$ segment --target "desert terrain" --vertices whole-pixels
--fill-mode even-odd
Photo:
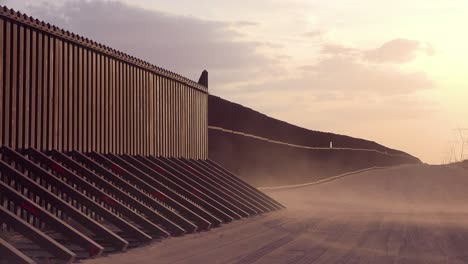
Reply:
[[[468,179],[468,169],[455,165],[404,165],[396,167],[370,170],[337,178],[331,181],[313,185],[267,190],[265,192],[285,205],[287,209],[237,221],[209,231],[164,240],[120,254],[116,254],[93,260],[84,261],[88,264],[97,263],[111,264],[128,263],[378,263],[382,264],[389,263],[468,263]]]

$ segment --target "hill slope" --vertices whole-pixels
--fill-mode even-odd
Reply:
[[[316,180],[345,172],[376,166],[387,166],[412,163],[420,163],[419,159],[401,151],[392,149],[371,141],[337,134],[308,130],[268,116],[238,104],[233,103],[218,97],[210,95],[209,100],[209,157],[241,176],[252,184],[259,186],[270,185],[293,184]],[[329,149],[331,141],[334,149]]]

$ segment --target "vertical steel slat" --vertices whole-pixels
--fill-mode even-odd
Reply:
[[[128,115],[128,79],[127,64],[125,63],[121,63],[122,71],[122,75],[121,98],[122,106],[120,122],[121,120],[121,134],[122,150],[121,148],[122,153],[129,153],[128,150],[128,119],[127,121]]]
[[[119,124],[119,153],[124,153],[125,149],[125,124],[124,126],[125,118],[124,116],[125,112],[125,96],[124,92],[126,87],[125,86],[125,78],[124,65],[123,63],[119,61],[119,77],[120,81],[119,88],[119,116],[118,120]]]
[[[156,125],[155,131],[156,137],[156,151],[155,156],[160,156],[162,152],[162,144],[161,140],[162,136],[162,125],[161,110],[162,104],[161,106],[161,101],[160,76],[156,75],[155,76],[155,109],[156,116],[155,114],[156,121],[155,119]]]
[[[160,95],[159,102],[161,111],[160,114],[161,122],[160,120],[161,126],[161,132],[160,130],[161,136],[161,154],[158,156],[166,156],[166,135],[167,131],[166,118],[166,103],[167,103],[165,91],[165,80],[163,77],[159,76],[159,83]]]
[[[37,33],[35,30],[31,30],[31,67],[30,65],[31,71],[31,80],[30,82],[31,86],[31,90],[30,103],[31,101],[30,110],[31,123],[30,126],[30,146],[37,148],[37,140],[36,136],[37,132],[37,117],[38,113],[37,108]]]
[[[178,140],[178,156],[176,157],[180,157],[184,155],[184,149],[182,137],[184,136],[183,119],[183,109],[184,111],[183,104],[183,91],[180,83],[178,82],[176,83],[177,91],[177,98],[178,104],[177,102],[177,107],[178,115],[177,113],[178,121],[178,127],[176,131],[177,136]]]
[[[163,110],[164,114],[163,115],[164,121],[163,125],[164,129],[164,155],[162,155],[166,157],[169,156],[169,148],[170,142],[169,144],[170,139],[169,135],[170,131],[169,122],[169,107],[170,103],[169,98],[170,100],[169,93],[169,89],[168,80],[165,78],[163,78],[163,85],[162,87],[164,95],[163,100],[164,109]]]
[[[30,34],[30,29],[26,28],[24,31],[25,50],[24,51],[24,66],[23,64],[24,70],[24,111],[24,147],[27,148],[29,147],[30,139],[30,128],[31,122],[30,115],[31,111],[30,106],[31,106],[30,99],[31,101],[30,93],[31,95],[30,74],[30,58],[31,60],[30,53],[31,49],[30,42],[31,41]],[[1,144],[1,138],[0,140],[0,146]],[[0,101],[1,103],[1,98]],[[0,130],[1,132],[1,127]]]
[[[173,130],[172,132],[174,140],[173,145],[174,143],[174,152],[172,156],[173,157],[178,157],[179,155],[179,135],[178,131],[179,121],[179,99],[177,86],[177,82],[173,81],[172,80],[173,102]]]
[[[195,96],[195,112],[197,117],[195,127],[195,133],[196,137],[195,139],[197,150],[197,159],[199,159],[200,158],[201,146],[202,143],[200,139],[200,121],[199,104],[200,106],[199,97],[199,93],[196,93]]]
[[[205,116],[205,111],[203,111],[203,109],[205,105],[204,99],[204,95],[202,94],[200,94],[200,113],[201,127],[200,125],[201,144],[202,150],[200,159],[205,159],[206,143],[206,141],[204,135]]]
[[[180,139],[181,133],[181,111],[180,104],[181,98],[180,94],[179,83],[178,82],[174,82],[174,88],[175,94],[174,92],[175,98],[175,105],[174,103],[175,111],[175,118],[176,118],[175,122],[175,126],[174,133],[176,141],[175,146],[176,144],[176,153],[174,157],[180,157],[181,153],[181,144]]]
[[[169,129],[170,127],[169,134],[169,139],[170,137],[169,144],[169,157],[173,157],[175,153],[174,149],[175,149],[174,127],[175,121],[174,104],[175,106],[174,97],[174,93],[173,82],[172,80],[168,80],[168,86],[169,98],[168,102],[169,106],[168,116],[169,122]]]
[[[88,50],[85,48],[82,49],[82,54],[80,55],[82,59],[82,75],[83,91],[82,95],[83,105],[82,116],[83,120],[82,121],[83,140],[82,145],[82,151],[87,152],[88,150],[88,136],[89,114],[89,96],[88,92],[89,88],[88,81]]]
[[[183,86],[184,96],[184,105],[183,103],[184,109],[184,130],[185,134],[184,135],[185,157],[190,157],[190,150],[189,129],[189,109],[190,105],[189,96],[190,88],[185,86]]]
[[[164,155],[165,157],[169,156],[170,151],[169,149],[170,143],[170,139],[169,134],[170,134],[169,113],[169,105],[170,105],[169,88],[168,81],[165,77],[163,80],[163,87],[164,96],[163,100],[164,108],[164,112],[163,116],[164,120]]]
[[[181,84],[182,92],[182,101],[183,117],[182,122],[183,132],[182,136],[183,148],[183,153],[182,157],[188,157],[189,155],[189,145],[190,143],[188,139],[189,132],[188,131],[189,127],[188,123],[188,119],[189,99],[189,89],[183,84]]]
[[[92,112],[92,99],[93,101],[92,92],[92,53],[90,50],[86,49],[85,51],[86,55],[87,75],[86,73],[87,93],[86,99],[87,105],[87,146],[85,151],[90,151],[92,148],[92,119],[93,121]]]
[[[74,127],[73,126],[74,115],[73,102],[74,92],[73,94],[74,88],[73,75],[73,45],[69,42],[67,53],[68,61],[67,65],[68,77],[68,92],[68,96],[67,100],[68,100],[67,106],[68,115],[67,113],[68,119],[68,123],[67,121],[68,129],[68,134],[66,135],[68,143],[68,149],[66,150],[72,150],[73,148]]]
[[[138,95],[142,94],[141,93],[141,69],[137,68],[136,67],[136,71],[135,92],[135,109],[136,131],[136,143],[135,141],[136,147],[136,153],[141,153],[142,126],[141,117],[142,97]]]
[[[11,47],[12,52],[11,56],[12,60],[12,65],[11,63],[12,68],[10,73],[11,79],[11,87],[10,108],[11,106],[10,115],[10,146],[16,148],[17,144],[17,129],[16,125],[18,121],[17,118],[18,109],[17,107],[18,85],[17,81],[18,77],[17,65],[18,61],[18,28],[17,24],[13,23],[12,26],[12,49]]]
[[[123,109],[121,118],[122,124],[121,123],[122,133],[122,152],[125,153],[129,153],[128,146],[128,133],[129,129],[128,120],[128,76],[127,65],[126,63],[122,63],[122,83],[123,83],[121,92],[122,98],[121,98]]]
[[[130,106],[129,110],[130,114],[129,122],[130,132],[130,139],[129,137],[130,143],[130,153],[134,155],[136,153],[135,148],[135,143],[136,137],[135,130],[136,126],[135,109],[135,96],[134,98],[135,92],[135,70],[134,68],[129,66],[130,89],[129,92],[130,96],[129,100]]]
[[[120,119],[120,111],[121,107],[120,100],[120,87],[121,83],[120,76],[120,69],[119,67],[120,63],[118,60],[114,60],[113,65],[114,85],[113,89],[114,95],[114,118],[113,116],[114,124],[114,153],[119,153],[120,151],[119,144],[120,146],[120,134],[121,132],[119,126],[120,122],[119,117]]]
[[[55,38],[50,37],[48,41],[49,64],[48,79],[48,129],[47,150],[50,150],[54,148],[54,142],[56,127],[54,124],[55,122],[54,118],[57,104],[55,102],[55,95],[56,97],[55,88],[55,83],[54,78],[55,72]]]
[[[83,75],[82,68],[83,64],[82,51],[82,47],[77,47],[76,53],[76,57],[77,63],[76,61],[77,69],[76,67],[77,74],[76,72],[77,78],[76,82],[77,84],[77,140],[77,144],[75,149],[79,151],[83,151],[83,142],[84,136],[83,134],[84,130],[84,126],[83,122],[84,120],[83,116],[84,112],[83,108],[84,104],[83,89]]]
[[[36,135],[37,145],[40,150],[43,150],[43,142],[42,138],[43,130],[43,121],[44,117],[43,102],[43,71],[44,67],[43,63],[43,34],[40,32],[38,32],[37,37],[37,42],[38,46],[37,51],[37,105],[37,120],[36,118],[37,123],[36,130],[37,128]]]
[[[53,149],[57,149],[61,150],[62,144],[61,146],[62,139],[61,141],[62,135],[62,91],[63,87],[62,86],[62,74],[63,74],[61,65],[62,61],[62,53],[61,49],[62,41],[56,38],[55,43],[55,54],[54,85],[55,89],[54,104],[55,109],[54,114],[54,124],[55,130],[54,141],[54,145]]]
[[[156,126],[157,144],[157,152],[156,156],[161,156],[163,147],[162,146],[162,136],[163,132],[162,119],[162,105],[161,101],[162,95],[160,84],[161,86],[161,80],[160,76],[156,75],[156,84],[155,82],[156,92],[155,102],[156,104],[156,114],[157,112],[156,118],[157,128]]]
[[[140,69],[138,69],[138,74],[137,91],[136,95],[137,95],[138,108],[137,109],[137,119],[138,125],[137,142],[138,148],[137,153],[143,153],[143,117],[144,115],[142,111],[143,107],[143,95],[142,97],[143,91],[143,71]]]
[[[173,99],[172,104],[173,114],[172,112],[173,122],[172,120],[173,128],[172,134],[173,136],[173,146],[174,152],[172,156],[170,157],[178,157],[179,153],[179,135],[178,131],[179,121],[179,102],[177,82],[171,80],[172,86],[171,84]]]
[[[107,99],[108,101],[107,94],[107,57],[103,55],[101,58],[101,113],[101,124],[100,122],[101,130],[101,138],[100,136],[101,144],[101,153],[106,153],[107,151],[107,142],[108,138],[107,133],[107,123],[108,119],[106,114],[107,112]]]
[[[153,74],[149,73],[148,74],[148,114],[147,118],[148,126],[147,134],[148,132],[149,145],[148,154],[146,155],[154,155],[154,149],[155,145],[154,136],[154,115],[155,111],[154,106],[154,83]]]
[[[91,101],[92,105],[91,118],[92,116],[91,125],[91,141],[92,139],[91,150],[99,151],[97,149],[97,113],[96,115],[97,109],[97,102],[96,73],[97,69],[96,64],[96,55],[93,51],[91,54],[92,63],[91,66],[92,70],[91,71],[91,85],[92,83],[91,90]]]
[[[133,154],[134,153],[133,144],[134,137],[134,133],[133,133],[135,125],[134,126],[133,111],[133,92],[134,94],[133,87],[133,71],[132,67],[129,66],[131,65],[127,65],[127,98],[127,120],[126,118],[127,124],[127,142],[128,140],[127,147],[128,145],[127,153]]]
[[[115,153],[115,134],[116,130],[115,123],[115,73],[115,62],[112,58],[110,61],[109,73],[110,73],[109,97],[109,110],[110,114],[109,131],[109,142],[110,140],[109,147],[109,152],[111,153]]]
[[[185,87],[181,84],[179,84],[180,88],[181,96],[181,114],[182,112],[181,119],[181,139],[182,153],[181,157],[187,157],[187,153],[186,130],[186,110],[187,104],[186,95],[186,91]]]
[[[126,115],[127,117],[125,121],[126,121],[127,133],[127,153],[134,153],[133,150],[133,131],[134,127],[133,118],[133,86],[132,69],[130,65],[126,64],[126,68],[127,84],[126,92],[127,96],[126,100],[127,104],[127,110],[126,108],[127,113]]]
[[[186,137],[187,145],[188,157],[192,157],[193,153],[193,144],[194,144],[192,140],[192,114],[192,89],[187,89],[187,133]]]
[[[178,139],[178,153],[177,158],[182,157],[184,154],[183,138],[184,134],[183,119],[183,113],[184,109],[183,104],[183,91],[180,83],[178,82],[176,83],[177,91],[177,109],[178,113],[177,115],[178,119],[177,126],[176,134]]]
[[[79,103],[78,70],[78,45],[72,45],[72,63],[71,61],[72,69],[72,85],[73,93],[72,103],[73,107],[72,114],[73,118],[72,125],[72,149],[78,149],[79,127],[78,128],[79,110]]]
[[[16,131],[17,135],[17,142],[16,149],[24,149],[24,120],[25,122],[24,113],[24,101],[25,95],[24,97],[25,92],[24,83],[24,46],[25,42],[24,37],[24,28],[19,26],[18,33],[18,64],[17,62],[18,70],[18,83],[17,90],[18,88],[17,107],[18,107],[17,112],[18,112],[17,121]]]
[[[109,149],[109,59],[106,55],[103,58],[103,66],[104,64],[103,73],[103,94],[104,92],[103,101],[103,105],[104,109],[103,114],[103,121],[104,119],[103,126],[103,144],[104,146],[103,153],[108,153]]]
[[[151,117],[152,121],[152,131],[153,149],[150,155],[157,155],[159,151],[158,150],[158,119],[158,96],[157,79],[157,75],[153,74],[151,74],[152,96],[152,113]]]
[[[138,109],[139,105],[138,100],[138,79],[139,81],[138,75],[139,69],[135,67],[131,67],[135,69],[133,69],[133,90],[132,94],[133,100],[133,115],[134,125],[133,134],[134,138],[133,143],[133,154],[137,154],[139,150],[139,144],[138,146],[139,138],[139,118]]]
[[[194,106],[195,99],[194,97],[196,92],[192,89],[191,90],[191,96],[190,94],[191,99],[190,114],[191,118],[190,125],[190,140],[191,144],[192,158],[195,158],[196,156],[196,142],[195,126],[195,121],[194,117],[197,115],[195,115]]]
[[[48,71],[49,73],[49,37],[47,34],[43,34],[43,65],[42,72],[43,76],[42,79],[43,83],[42,88],[43,93],[42,94],[42,105],[43,111],[42,109],[43,114],[42,121],[42,150],[47,150],[48,146],[48,134],[50,129],[48,121],[49,117],[48,109],[49,101],[49,86],[48,82],[49,76]]]
[[[201,109],[202,113],[201,115],[203,119],[202,130],[203,140],[204,138],[203,145],[204,149],[202,159],[207,159],[208,147],[208,140],[207,136],[208,132],[207,127],[208,129],[208,118],[207,107],[208,107],[207,103],[208,97],[206,94],[202,94],[203,101],[202,111]]]
[[[120,76],[120,63],[117,59],[116,61],[115,59],[113,67],[114,77],[114,131],[115,129],[114,136],[114,153],[119,154],[120,152],[120,119],[119,121],[120,115],[121,104],[120,101],[120,87],[121,83]]]
[[[202,159],[207,159],[208,157],[208,110],[207,112],[208,106],[208,95],[206,94],[202,94],[202,95],[204,99],[204,104],[202,109],[204,120],[203,129],[204,145],[203,145],[205,149],[204,150],[204,157],[203,155]]]
[[[144,133],[145,127],[145,121],[144,123],[145,115],[145,71],[140,69],[140,71],[139,78],[140,78],[138,86],[139,86],[139,90],[137,94],[139,95],[139,112],[138,116],[139,120],[139,130],[140,128],[139,137],[139,152],[137,153],[141,153],[146,156],[145,151],[145,131]]]
[[[4,135],[4,124],[3,126],[4,120],[4,109],[3,111],[4,103],[4,80],[4,76],[6,71],[5,66],[5,54],[4,43],[6,39],[5,32],[4,28],[5,26],[4,20],[0,18],[0,72],[0,103],[3,105],[0,105],[0,130],[2,133],[2,135],[0,135],[0,145],[3,145],[4,143],[3,139]],[[3,204],[3,202],[0,198],[0,203]]]
[[[193,139],[195,151],[195,158],[198,158],[199,152],[198,132],[198,118],[195,118],[193,121]],[[197,106],[198,102],[197,95],[198,97],[198,92],[195,91],[193,95],[193,107],[192,105],[193,111],[193,116],[196,117],[198,116],[198,111]]]
[[[62,147],[63,151],[69,151],[70,147],[69,146],[69,139],[70,141],[69,134],[70,133],[69,126],[70,119],[69,116],[69,68],[68,70],[69,64],[69,44],[66,42],[64,42],[62,55],[63,63],[62,67],[63,74],[63,78],[62,82],[63,88],[62,100],[63,106],[62,104],[63,113],[62,118],[63,122],[62,131],[63,129]]]
[[[149,110],[147,100],[148,102],[148,89],[147,74],[146,70],[143,70],[143,74],[142,77],[143,77],[141,98],[142,100],[142,114],[141,112],[142,120],[142,152],[144,155],[148,155],[148,146],[149,148],[148,139],[148,132],[147,134],[148,123],[147,118]]]
[[[192,146],[193,142],[191,140],[191,94],[192,90],[188,87],[184,87],[186,90],[186,136],[185,138],[187,146],[186,147],[187,157],[191,157],[192,153]]]
[[[150,85],[149,72],[145,70],[144,72],[145,76],[144,81],[145,79],[145,84],[144,88],[145,92],[143,98],[145,103],[144,110],[145,117],[144,118],[144,141],[145,155],[149,155],[150,154],[151,144],[151,137],[149,131],[151,124],[150,116],[151,110],[150,102],[151,100]]]
[[[102,152],[101,142],[102,142],[101,138],[102,132],[101,133],[102,123],[101,113],[102,111],[102,103],[101,99],[102,95],[101,76],[102,76],[101,65],[101,56],[100,54],[96,54],[96,88],[95,86],[96,92],[96,151],[98,152]]]

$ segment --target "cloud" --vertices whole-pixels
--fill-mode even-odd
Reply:
[[[356,49],[347,47],[342,45],[326,43],[322,45],[321,49],[321,53],[327,55],[352,55],[361,53],[362,52]]]
[[[246,21],[236,22],[227,22],[203,20],[192,17],[175,15],[141,8],[114,1],[97,1],[73,0],[60,2],[56,4],[44,4],[48,2],[23,2],[22,6],[17,2],[13,0],[12,5],[17,8],[23,8],[28,14],[117,49],[160,66],[197,80],[202,70],[207,69],[210,73],[210,86],[223,83],[235,82],[241,79],[247,79],[270,68],[274,68],[275,60],[261,54],[257,51],[260,46],[274,46],[273,44],[242,40],[242,34],[235,28],[256,25],[255,23]]]
[[[395,39],[385,43],[380,47],[376,49],[363,52],[363,58],[369,61],[383,63],[403,63],[411,61],[416,57],[418,53],[422,53],[426,55],[432,56],[435,52],[433,47],[427,43],[422,43],[418,41],[414,40],[404,39]]]
[[[411,72],[403,71],[391,65],[374,65],[363,62],[358,58],[350,56],[344,56],[336,55],[324,58],[317,63],[298,67],[298,75],[292,78],[272,79],[255,85],[249,84],[239,85],[229,93],[237,93],[259,91],[277,91],[289,92],[293,91],[305,94],[312,94],[324,96],[324,98],[330,98],[340,96],[348,98],[352,98],[366,96],[382,96],[407,95],[423,90],[434,88],[434,83],[422,72]]]
[[[323,35],[323,32],[319,30],[313,30],[315,31],[310,31],[305,33],[304,35],[305,37],[314,38],[319,37]]]
[[[297,75],[291,79],[287,77],[269,80],[254,85],[250,84],[241,85],[225,93],[229,98],[270,114],[278,118],[288,120],[307,127],[326,130],[335,129],[336,122],[348,125],[361,122],[368,124],[374,122],[383,122],[383,120],[416,120],[424,118],[429,118],[439,109],[435,102],[419,98],[418,94],[423,91],[435,88],[435,83],[423,72],[402,70],[395,64],[370,63],[362,58],[362,51],[340,45],[323,45],[322,50],[323,57],[315,63],[297,67]],[[312,117],[311,121],[304,121],[305,116]]]
[[[420,90],[433,88],[433,84],[424,73],[418,72],[404,72],[395,67],[382,65],[378,66],[365,64],[356,59],[349,57],[344,57],[334,56],[324,59],[316,64],[307,66],[303,76],[303,80],[309,82],[311,87],[317,87],[312,89],[318,89],[328,91],[339,91],[343,93],[350,94],[355,93],[359,94],[364,93],[368,94],[383,95],[408,94]]]

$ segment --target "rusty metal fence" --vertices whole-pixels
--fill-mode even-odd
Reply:
[[[125,250],[168,236],[177,236],[202,230],[207,230],[238,219],[281,209],[282,205],[247,184],[228,171],[208,159],[208,73],[204,71],[198,83],[89,40],[4,8],[0,9],[0,263],[69,263],[82,259]]]
[[[65,151],[73,150],[87,152],[151,155],[203,159],[207,158],[207,88],[183,77],[61,29],[9,10],[3,7],[0,11],[0,79],[0,144],[16,149],[25,149],[32,147],[42,151],[52,150]]]

